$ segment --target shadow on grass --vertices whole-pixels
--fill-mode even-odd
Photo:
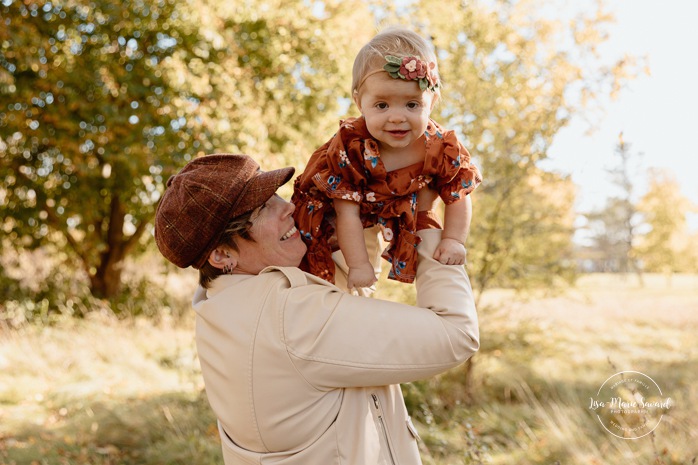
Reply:
[[[216,423],[203,392],[198,395],[189,393],[172,393],[146,398],[125,399],[120,401],[99,399],[93,400],[77,399],[56,403],[56,399],[46,399],[44,407],[52,413],[48,422],[27,422],[17,426],[12,436],[0,437],[0,463],[9,465],[44,464],[104,465],[117,464],[129,465],[182,464],[217,465],[222,463],[222,459]],[[54,402],[61,407],[53,407]]]

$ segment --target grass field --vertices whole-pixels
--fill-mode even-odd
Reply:
[[[642,289],[633,276],[585,275],[574,289],[556,296],[537,295],[524,300],[502,289],[484,295],[480,310],[482,347],[469,370],[463,366],[437,378],[404,386],[406,399],[423,438],[421,447],[426,464],[692,464],[698,453],[698,276],[646,276]],[[192,317],[180,322],[117,321],[106,316],[94,316],[82,321],[66,321],[52,327],[25,326],[18,330],[0,330],[0,464],[222,464],[215,422],[205,398],[194,347]],[[655,380],[672,402],[653,433],[636,440],[620,439],[605,431],[589,407],[590,399],[609,376],[624,370],[642,372]],[[404,291],[386,285],[382,295],[400,294]]]

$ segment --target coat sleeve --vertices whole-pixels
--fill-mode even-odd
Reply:
[[[479,346],[478,322],[470,283],[463,267],[443,265],[433,259],[432,254],[440,238],[441,230],[425,230],[419,232],[423,240],[418,248],[419,264],[416,281],[417,291],[417,306],[350,295],[334,287],[312,284],[291,289],[283,314],[283,337],[289,355],[300,374],[317,389],[324,390],[345,387],[384,385],[412,381],[429,377],[461,364],[476,352]]]

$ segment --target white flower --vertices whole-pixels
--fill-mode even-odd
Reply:
[[[384,239],[389,242],[390,241],[393,239],[393,231],[389,228],[384,228],[386,227],[382,228],[382,231]]]
[[[343,194],[341,198],[345,200],[351,200],[356,202],[360,202],[361,201],[361,197],[359,193],[357,192],[351,192],[353,193],[349,193]]]
[[[366,200],[370,202],[374,202],[376,201],[375,194],[374,192],[370,192],[366,194]]]
[[[416,60],[412,60],[405,64],[405,68],[410,72],[414,72],[416,69],[417,65]]]

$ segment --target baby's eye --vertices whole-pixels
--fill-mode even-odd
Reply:
[[[407,104],[407,107],[410,109],[417,109],[421,107],[421,103],[420,102],[412,101]]]
[[[380,102],[375,104],[376,108],[381,109],[386,109],[388,108],[388,104],[384,102]]]

